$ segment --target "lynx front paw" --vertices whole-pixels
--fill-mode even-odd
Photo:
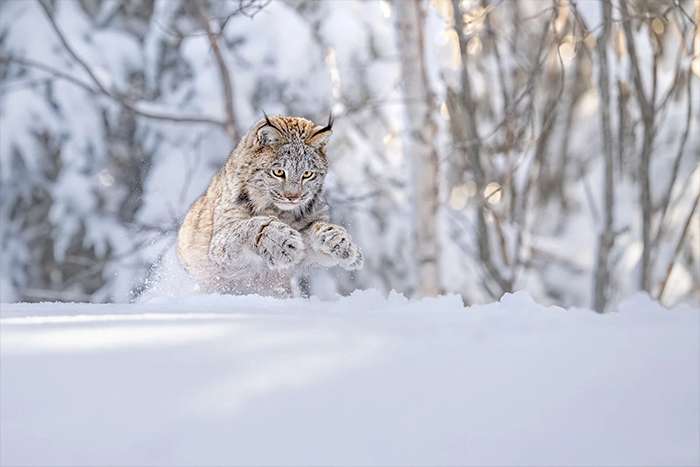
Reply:
[[[281,222],[272,220],[262,227],[256,238],[255,243],[258,253],[263,259],[270,269],[282,269],[293,266],[301,261],[304,255],[304,244],[301,234],[287,225]]]
[[[337,264],[347,270],[354,270],[362,268],[363,264],[363,257],[361,252],[357,246],[353,243],[348,232],[342,227],[334,224],[320,223],[314,226],[313,235],[313,241],[312,245],[315,250],[334,259]]]

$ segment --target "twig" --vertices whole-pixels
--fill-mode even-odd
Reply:
[[[214,33],[211,27],[210,21],[203,10],[203,5],[198,1],[193,2],[196,16],[206,32],[220,75],[224,101],[224,111],[226,116],[225,129],[230,138],[234,143],[238,141],[239,135],[236,124],[236,119],[233,104],[233,86],[231,76],[220,48],[218,35]]]
[[[65,36],[60,29],[50,9],[46,0],[38,0],[39,4],[43,10],[52,27],[56,33],[58,38],[64,47],[64,48],[69,54],[84,70],[99,89],[105,94],[110,95],[111,93],[98,78],[84,60],[79,56],[68,42]]]
[[[673,254],[668,265],[665,276],[661,282],[657,296],[657,300],[661,301],[667,284],[675,265],[676,259],[680,252],[684,244],[687,233],[695,212],[700,201],[700,191],[695,198],[692,208],[686,220],[682,231],[680,237],[679,237]]]
[[[472,85],[468,72],[466,42],[463,30],[461,26],[463,17],[461,3],[457,0],[452,0],[454,28],[457,35],[461,61],[460,73],[461,83],[461,94],[460,99],[465,111],[460,113],[465,117],[468,131],[468,137],[475,143],[466,151],[471,164],[478,192],[482,194],[486,183],[486,177],[481,158],[481,142],[476,121],[476,104],[473,97]],[[504,275],[495,263],[492,254],[484,206],[480,203],[476,206],[478,251],[480,260],[489,275],[498,285],[502,292],[512,290],[512,281]]]
[[[638,103],[641,111],[643,127],[643,140],[639,165],[642,236],[642,254],[640,280],[640,286],[643,290],[650,291],[651,252],[651,227],[652,205],[651,197],[650,164],[652,148],[655,135],[654,125],[655,119],[654,110],[655,102],[647,97],[644,88],[635,39],[632,29],[631,20],[628,19],[622,23],[627,49],[632,67],[632,75]],[[629,17],[627,6],[627,0],[622,0],[619,5],[625,19]],[[656,79],[654,79],[651,95],[656,96]],[[653,74],[656,75],[657,53],[654,57]]]
[[[37,0],[59,40],[67,52],[80,66],[86,72],[96,89],[84,82],[51,67],[28,60],[11,57],[4,59],[16,62],[24,61],[25,66],[31,66],[50,73],[57,77],[67,80],[93,93],[99,93],[108,97],[139,116],[147,118],[180,123],[205,123],[225,127],[224,122],[212,118],[195,116],[183,116],[141,109],[133,102],[120,93],[111,91],[100,81],[85,60],[81,58],[67,40],[64,34],[58,25],[46,1],[42,0]]]
[[[675,186],[679,171],[681,162],[689,135],[691,126],[692,106],[692,85],[693,77],[687,76],[687,102],[685,126],[673,164],[670,179],[662,199],[661,208],[661,212],[659,218],[657,231],[652,246],[657,247],[663,235],[665,220],[670,204],[672,193]]]

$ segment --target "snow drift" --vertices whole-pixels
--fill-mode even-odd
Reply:
[[[691,308],[667,310],[640,294],[622,303],[618,312],[600,315],[585,310],[538,306],[526,293],[507,294],[497,303],[464,309],[458,296],[418,300],[366,291],[331,302],[314,299],[279,300],[256,297],[205,296],[155,300],[135,305],[37,304],[1,305],[0,460],[1,465],[367,465],[697,465],[700,461],[700,312]]]

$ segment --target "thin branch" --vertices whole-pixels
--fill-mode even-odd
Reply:
[[[219,34],[222,34],[229,21],[236,15],[240,14],[251,19],[266,7],[272,0],[239,0],[239,7],[224,18],[221,24]]]
[[[452,0],[454,30],[457,33],[461,63],[460,71],[461,85],[459,100],[465,110],[459,114],[465,119],[468,136],[474,143],[469,149],[465,149],[466,155],[470,161],[478,192],[482,194],[486,183],[486,176],[481,157],[481,142],[476,121],[476,103],[473,97],[472,86],[468,71],[466,41],[463,30],[460,26],[462,22],[463,14],[461,5],[458,0]],[[512,280],[506,277],[496,264],[492,255],[492,250],[484,207],[480,204],[476,206],[477,228],[477,234],[479,257],[490,278],[495,281],[502,292],[512,290]]]
[[[195,116],[184,116],[154,111],[145,110],[141,108],[120,93],[111,91],[101,82],[87,63],[75,50],[70,44],[55,20],[46,0],[37,0],[62,45],[67,52],[80,66],[86,72],[96,89],[84,82],[65,73],[48,66],[29,60],[11,57],[2,59],[19,63],[42,70],[79,86],[93,94],[98,93],[108,97],[139,116],[147,118],[180,123],[203,123],[221,126],[225,126],[224,122],[212,118]]]
[[[690,212],[686,220],[682,231],[680,237],[679,237],[673,254],[668,265],[665,276],[660,285],[659,291],[657,295],[657,300],[661,301],[669,279],[673,271],[675,265],[676,259],[685,243],[685,239],[687,235],[691,222],[700,201],[700,191],[695,199]]]
[[[185,115],[179,115],[155,111],[150,111],[136,107],[126,101],[116,99],[116,101],[122,104],[126,108],[135,114],[140,116],[146,118],[177,123],[200,123],[214,125],[221,127],[225,127],[225,123],[220,120],[208,117],[193,116]]]
[[[238,141],[239,136],[236,124],[236,119],[233,104],[233,86],[231,76],[222,53],[219,43],[219,37],[214,32],[211,27],[210,21],[204,12],[202,4],[197,0],[193,3],[196,16],[206,32],[219,72],[224,101],[224,111],[226,116],[225,129],[230,138],[234,143]]]
[[[682,5],[680,0],[674,0],[674,6],[676,6],[682,13],[693,25],[697,27],[697,25],[693,18],[691,17]]]
[[[75,85],[96,96],[104,96],[121,105],[139,116],[155,120],[168,121],[178,123],[199,123],[213,125],[219,127],[223,127],[225,122],[207,117],[171,114],[165,112],[147,111],[130,104],[113,95],[104,93],[90,84],[82,80],[55,68],[30,59],[14,57],[4,57],[0,56],[0,63],[14,63],[28,68],[32,68],[49,74],[52,78],[61,79]]]
[[[689,135],[691,126],[692,106],[692,83],[693,79],[689,73],[687,80],[687,102],[685,127],[680,140],[679,145],[673,164],[671,172],[671,176],[662,199],[661,208],[656,235],[653,241],[653,247],[657,247],[661,239],[665,225],[665,219],[669,208],[673,190],[675,186],[679,171],[681,162]]]
[[[652,147],[655,135],[654,125],[655,121],[654,108],[655,104],[654,99],[656,95],[656,79],[653,79],[653,88],[651,92],[651,101],[645,92],[635,39],[632,29],[631,20],[628,19],[622,23],[627,49],[632,67],[632,74],[636,97],[641,111],[643,127],[643,140],[639,165],[641,218],[642,230],[642,257],[640,269],[640,288],[649,292],[651,285],[651,224],[652,208],[650,171]],[[627,6],[628,0],[621,0],[620,8],[625,18],[629,17]],[[654,63],[652,73],[656,77],[657,55],[654,52]]]
[[[47,0],[37,0],[43,10],[52,27],[56,33],[58,38],[64,47],[64,48],[75,61],[80,65],[100,91],[107,95],[111,95],[111,92],[106,87],[98,78],[87,63],[82,59],[68,42],[55,20],[54,16],[51,11]]]
[[[0,63],[5,64],[15,63],[28,68],[33,68],[50,74],[52,77],[62,79],[75,85],[85,90],[91,94],[100,94],[100,90],[97,89],[90,84],[60,70],[30,59],[14,57],[8,57],[0,56]]]
[[[250,19],[252,19],[268,5],[270,4],[272,0],[239,0],[239,6],[229,13],[222,17],[211,16],[210,19],[221,20],[218,32],[214,33],[218,37],[223,35],[226,28],[231,19],[238,15],[244,16]],[[195,37],[207,35],[207,32],[198,30],[181,32],[162,24],[156,20],[154,23],[159,29],[175,39],[182,39],[188,37]]]

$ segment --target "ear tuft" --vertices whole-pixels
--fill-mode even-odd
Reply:
[[[283,141],[283,136],[281,131],[273,124],[265,112],[263,111],[265,122],[257,131],[257,137],[259,144],[264,146],[278,144]]]
[[[317,148],[323,147],[328,141],[332,133],[332,128],[334,121],[332,113],[328,115],[329,117],[327,125],[315,131],[311,136],[307,138],[307,144]]]

